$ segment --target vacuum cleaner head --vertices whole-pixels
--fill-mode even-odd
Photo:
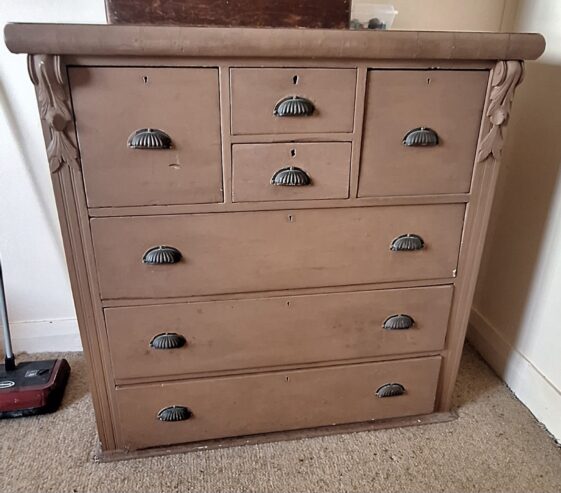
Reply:
[[[59,408],[70,373],[70,366],[65,359],[24,362],[18,364],[13,370],[6,369],[6,365],[0,365],[0,419],[30,416],[54,412]]]

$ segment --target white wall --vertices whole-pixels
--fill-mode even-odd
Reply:
[[[2,42],[0,46],[0,136],[0,221],[0,247],[15,350],[39,351],[44,350],[77,350],[81,349],[52,191],[33,87],[27,75],[25,56],[17,56],[9,53]],[[103,1],[71,0],[22,0],[14,1],[2,0],[0,8],[0,26],[10,21],[33,22],[104,22],[105,17]]]
[[[515,30],[542,32],[547,40],[546,52],[539,61],[527,63],[526,79],[518,90],[512,114],[498,190],[472,313],[469,338],[515,393],[557,438],[561,440],[561,162],[561,25],[561,0],[520,0],[518,12],[513,26]]]

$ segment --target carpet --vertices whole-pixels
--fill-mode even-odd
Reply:
[[[561,450],[528,411],[468,345],[464,352],[454,400],[460,419],[447,423],[398,429],[358,433],[110,463],[95,463],[92,459],[96,443],[96,434],[83,357],[80,353],[65,354],[72,367],[72,374],[62,408],[55,415],[0,421],[0,491],[5,493],[30,492],[239,492],[279,493],[316,492],[426,492],[430,491],[481,492],[561,492]],[[43,354],[29,356],[34,359],[54,356]]]

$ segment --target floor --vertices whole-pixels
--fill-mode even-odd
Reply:
[[[73,372],[62,409],[55,414],[41,417],[0,421],[0,492],[7,492],[191,492],[309,492],[474,491],[561,492],[561,450],[527,410],[498,379],[473,350],[467,347],[464,353],[455,399],[460,418],[454,422],[409,428],[367,432],[179,455],[103,464],[91,461],[96,442],[93,415],[85,377],[84,360],[79,352],[65,355],[71,364]]]

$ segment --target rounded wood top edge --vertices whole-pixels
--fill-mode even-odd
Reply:
[[[331,58],[337,59],[352,58],[356,59],[513,60],[535,60],[545,51],[545,40],[542,35],[534,33],[512,33],[425,31],[368,31],[268,28],[234,28],[125,25],[57,24],[8,23],[4,29],[5,44],[12,53],[50,54],[55,55],[88,55],[220,57]]]

